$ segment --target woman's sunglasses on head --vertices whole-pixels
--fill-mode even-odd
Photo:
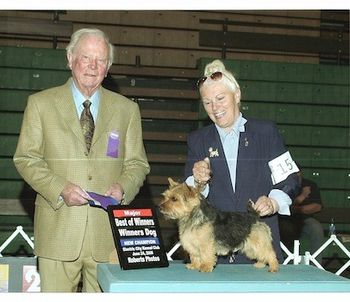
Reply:
[[[197,84],[196,82],[197,88],[200,88],[207,79],[208,77],[215,81],[220,80],[222,78],[223,74],[222,72],[218,71],[213,73],[209,76],[204,76],[198,79]]]

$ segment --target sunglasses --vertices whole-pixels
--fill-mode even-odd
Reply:
[[[219,71],[213,73],[209,76],[204,76],[200,78],[199,78],[196,84],[197,88],[200,88],[207,79],[208,77],[215,81],[217,81],[221,79],[223,75],[223,73]]]

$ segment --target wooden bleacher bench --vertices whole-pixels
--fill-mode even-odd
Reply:
[[[114,64],[109,68],[109,73],[113,75],[123,75],[136,76],[159,77],[163,78],[166,77],[171,78],[188,79],[190,78],[195,79],[199,78],[199,72],[197,69],[175,68],[153,67],[149,66],[141,66],[119,65]]]
[[[195,100],[195,101],[199,99],[198,91],[194,90],[172,89],[155,88],[137,87],[120,87],[119,93],[128,97],[139,97],[162,98],[171,98],[176,99]]]
[[[141,117],[144,118],[165,119],[169,119],[169,120],[173,119],[180,120],[198,120],[199,116],[198,117],[198,112],[183,111],[167,110],[155,110],[141,109]]]
[[[169,185],[168,178],[170,177],[174,180],[180,182],[184,181],[183,180],[183,178],[179,176],[174,176],[168,175],[170,176],[152,175],[148,175],[147,178],[146,182],[149,184],[156,185]]]
[[[188,133],[178,132],[168,132],[148,131],[144,131],[143,134],[143,138],[144,140],[163,141],[169,141],[186,142]]]
[[[1,32],[12,35],[24,35],[48,37],[62,37],[69,38],[73,31],[73,22],[54,20],[44,19],[40,19],[17,17],[8,17],[4,16],[0,18],[0,24]]]
[[[151,163],[165,163],[184,164],[186,160],[186,155],[178,154],[158,154],[152,153],[154,154],[147,154],[148,161]]]
[[[317,219],[322,223],[330,223],[334,218],[335,223],[346,224],[350,224],[350,204],[349,207],[326,207],[320,212],[316,214],[315,215],[316,220]]]

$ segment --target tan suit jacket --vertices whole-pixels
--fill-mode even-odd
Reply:
[[[118,94],[102,88],[98,115],[95,125],[95,130],[90,152],[87,151],[71,91],[71,78],[67,83],[61,86],[45,90],[30,96],[24,115],[22,127],[14,159],[15,166],[23,178],[37,193],[35,204],[34,233],[35,247],[34,251],[37,256],[64,261],[69,261],[77,259],[82,246],[85,231],[88,225],[89,234],[92,242],[92,253],[95,260],[100,261],[108,261],[109,254],[115,249],[107,213],[105,210],[87,205],[68,207],[63,201],[59,201],[59,196],[68,180],[86,190],[104,194],[113,183],[121,184],[125,192],[125,203],[130,203],[138,192],[150,170],[143,145],[140,112],[137,104]],[[111,158],[106,155],[109,132],[118,130],[120,139],[119,154],[118,158]]]

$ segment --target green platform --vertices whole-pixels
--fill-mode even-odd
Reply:
[[[267,293],[300,292],[350,292],[350,280],[345,278],[317,268],[313,266],[301,265],[281,265],[279,273],[270,273],[266,269],[257,269],[250,265],[218,265],[212,273],[200,273],[196,271],[188,270],[183,263],[174,261],[166,268],[160,268],[129,270],[121,270],[120,265],[110,264],[99,264],[97,270],[98,280],[104,292],[135,293],[143,292],[154,293],[167,293],[171,292],[184,293],[218,293],[263,292]]]

